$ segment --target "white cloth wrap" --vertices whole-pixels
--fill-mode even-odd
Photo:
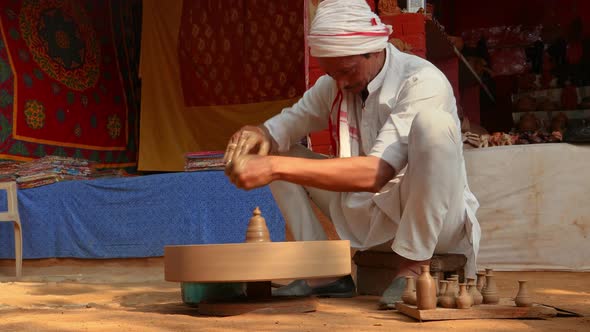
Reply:
[[[316,14],[312,22],[308,40],[312,57],[338,57],[378,52],[385,48],[392,30],[392,26],[383,24],[378,16],[372,12],[365,0],[325,0],[319,4]]]

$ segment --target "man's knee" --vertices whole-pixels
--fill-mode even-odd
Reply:
[[[418,113],[414,119],[411,126],[409,143],[415,145],[417,144],[426,147],[436,147],[440,149],[445,146],[450,147],[456,147],[460,142],[460,135],[456,122],[450,113],[439,110],[426,110]]]

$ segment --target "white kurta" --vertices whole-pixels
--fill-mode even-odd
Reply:
[[[418,57],[399,52],[392,44],[387,47],[384,67],[368,86],[369,94],[363,106],[359,96],[345,96],[347,112],[353,113],[360,138],[360,154],[376,156],[388,162],[399,174],[377,194],[365,192],[347,193],[335,193],[283,183],[272,183],[271,188],[279,206],[293,230],[293,222],[302,223],[301,232],[295,234],[297,240],[321,239],[320,230],[314,223],[300,220],[314,217],[305,208],[306,193],[320,201],[319,207],[329,215],[340,237],[351,241],[353,247],[366,249],[393,239],[392,250],[407,258],[417,260],[429,259],[434,252],[463,253],[468,257],[467,275],[475,275],[475,262],[481,232],[475,214],[479,205],[468,187],[462,150],[459,121],[452,89],[443,73],[430,63]],[[312,132],[327,129],[330,115],[336,124],[336,114],[330,114],[331,106],[338,91],[335,80],[326,75],[321,77],[311,89],[307,91],[299,102],[267,121],[265,125],[278,144],[279,152],[287,154],[300,139]],[[293,199],[296,191],[303,198],[299,201]],[[281,199],[279,195],[288,195],[289,200]],[[421,120],[413,123],[418,113]],[[438,144],[443,141],[447,143],[443,148]]]

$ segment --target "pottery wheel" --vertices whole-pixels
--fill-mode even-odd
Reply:
[[[351,274],[350,241],[300,241],[298,242],[270,242],[200,245],[166,246],[164,258],[165,266],[165,277],[166,281],[203,283],[212,282],[246,282],[246,297],[220,301],[205,301],[198,304],[198,312],[203,315],[224,316],[236,315],[254,311],[270,313],[299,313],[315,311],[317,306],[317,300],[313,298],[293,298],[271,297],[270,280],[281,279],[299,279],[342,276]]]
[[[299,279],[344,276],[351,273],[350,243],[346,239],[337,241],[316,241],[272,242],[196,245],[166,246],[164,255],[165,271],[165,280],[175,282],[243,282],[266,281],[280,279]]]

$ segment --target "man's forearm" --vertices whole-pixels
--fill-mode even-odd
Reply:
[[[329,159],[323,159],[319,160],[277,156],[270,156],[274,180],[282,180],[302,185],[315,187],[331,191],[348,192],[362,191],[373,192],[377,192],[395,175],[395,171],[391,166],[381,159],[373,156]]]

